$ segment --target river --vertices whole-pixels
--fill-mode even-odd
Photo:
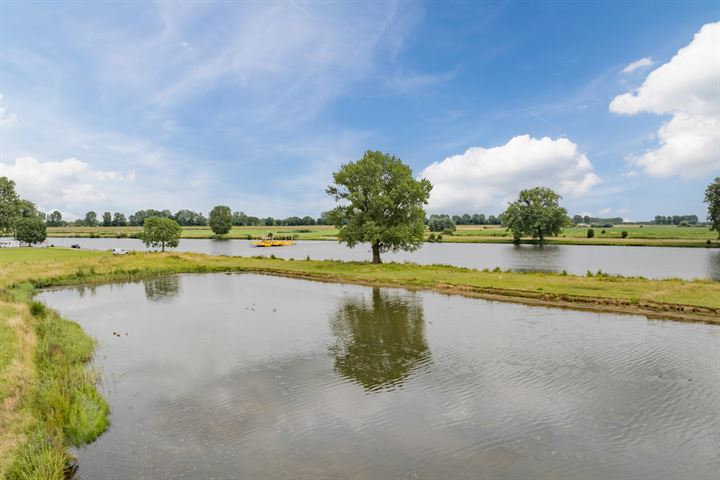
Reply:
[[[384,261],[411,262],[422,264],[445,264],[477,269],[494,268],[509,269],[520,271],[537,271],[566,272],[583,276],[588,270],[594,273],[600,270],[606,273],[629,276],[643,276],[649,278],[680,278],[685,279],[706,278],[720,280],[720,249],[699,248],[548,245],[542,247],[534,245],[451,243],[426,243],[417,252],[384,253]],[[372,258],[369,246],[364,245],[351,249],[335,241],[299,241],[291,247],[255,248],[249,240],[238,240],[182,239],[177,251],[202,253],[216,255],[274,255],[281,258],[305,259],[308,255],[311,259],[368,260]],[[128,250],[147,250],[138,239],[49,238],[47,242],[59,246],[78,244],[83,248],[106,250],[119,247]]]

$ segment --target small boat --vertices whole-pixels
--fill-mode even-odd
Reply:
[[[263,236],[259,242],[254,242],[252,245],[256,247],[270,247],[289,246],[295,243],[291,238],[284,239],[280,239],[274,238],[271,234]]]

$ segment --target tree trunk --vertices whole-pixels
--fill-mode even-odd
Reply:
[[[161,244],[161,252],[164,252],[165,250],[165,244],[163,241]]]
[[[373,261],[372,259],[372,264],[379,264],[383,262],[381,262],[380,253],[380,242],[376,242],[372,244]]]

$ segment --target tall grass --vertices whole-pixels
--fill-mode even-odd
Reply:
[[[22,283],[10,290],[9,296],[19,303],[26,303],[35,329],[37,340],[35,359],[37,378],[30,393],[23,401],[23,407],[30,410],[33,420],[6,473],[7,480],[33,479],[52,480],[65,478],[65,471],[72,457],[67,447],[84,445],[96,439],[109,425],[109,406],[94,386],[98,376],[86,366],[92,357],[95,346],[94,341],[84,333],[78,324],[64,319],[41,303],[31,300],[34,289],[29,283]]]

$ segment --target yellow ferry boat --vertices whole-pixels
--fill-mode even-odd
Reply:
[[[259,247],[270,247],[289,246],[295,243],[292,239],[276,239],[271,235],[266,235],[258,242],[254,242],[252,246]]]

